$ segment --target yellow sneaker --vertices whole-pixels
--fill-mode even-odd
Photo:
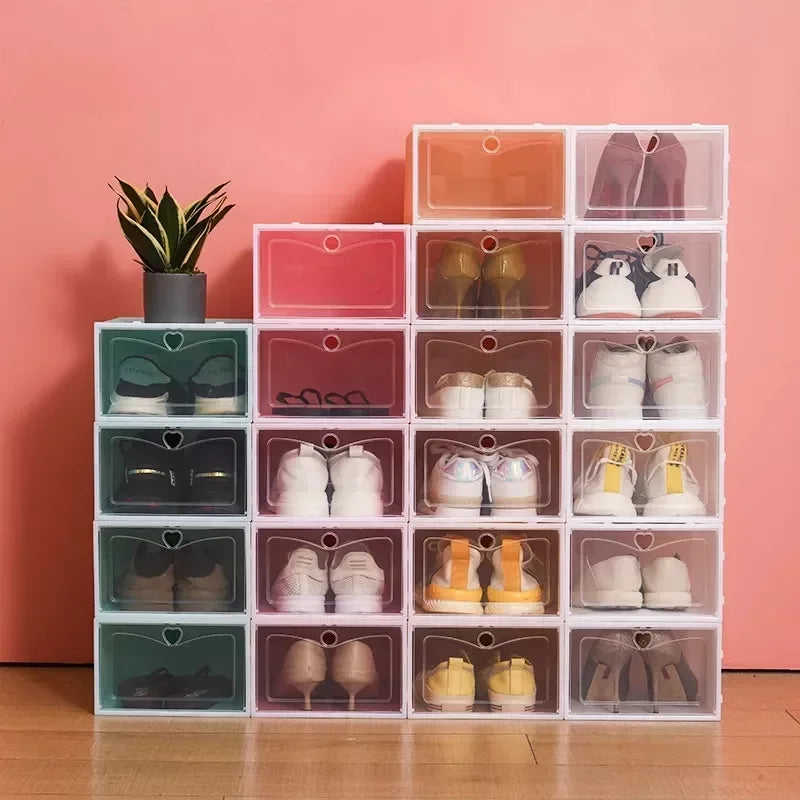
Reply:
[[[510,713],[533,711],[536,699],[536,684],[533,666],[526,658],[512,657],[508,660],[500,661],[498,652],[497,660],[481,671],[481,678],[487,686],[489,702],[491,711]]]
[[[475,697],[475,677],[473,665],[464,658],[452,657],[424,673],[422,696],[428,710],[447,712],[464,712],[472,710]]]
[[[535,614],[544,614],[544,606],[540,584],[527,567],[533,559],[533,553],[529,545],[517,539],[507,537],[502,540],[501,546],[492,553],[491,561],[493,570],[487,594],[486,614],[512,615]]]

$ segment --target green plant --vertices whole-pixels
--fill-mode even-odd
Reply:
[[[223,189],[229,182],[218,185],[199,200],[181,209],[166,188],[160,201],[148,184],[143,191],[117,177],[121,192],[109,184],[117,196],[117,214],[123,233],[139,258],[135,259],[147,272],[170,273],[195,273],[197,262],[204,244],[209,234],[235,205],[231,204],[226,205],[227,196]]]

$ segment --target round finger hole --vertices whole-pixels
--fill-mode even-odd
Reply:
[[[341,344],[341,341],[338,335],[334,334],[327,334],[323,339],[323,347],[325,350],[330,352],[338,350]]]
[[[490,450],[496,447],[497,442],[494,436],[490,434],[486,434],[481,437],[479,441],[479,445],[482,450]]]
[[[500,147],[500,142],[498,138],[494,135],[490,135],[485,137],[482,144],[485,152],[490,153],[495,153],[499,151]]]
[[[480,345],[481,349],[485,352],[491,352],[497,349],[498,343],[496,337],[492,335],[484,335],[480,341]]]
[[[329,433],[324,435],[322,439],[322,443],[323,447],[329,450],[335,449],[339,444],[339,437],[333,433]]]
[[[494,646],[495,642],[495,637],[493,633],[489,631],[482,631],[477,638],[477,642],[480,647],[487,648]]]
[[[499,243],[496,237],[492,235],[486,235],[481,239],[480,245],[481,249],[486,253],[490,253],[494,251],[499,247]]]
[[[658,147],[660,143],[660,138],[657,134],[653,134],[649,140],[646,149],[646,153],[653,153]]]
[[[339,539],[337,534],[331,531],[327,531],[321,538],[321,543],[325,548],[329,549],[333,549],[337,547],[339,542]]]
[[[332,630],[324,630],[320,635],[320,642],[325,646],[330,647],[336,645],[338,642],[338,636],[336,632]]]
[[[491,549],[495,546],[496,540],[494,535],[488,532],[485,532],[479,535],[478,542],[482,549],[487,550]]]
[[[323,245],[324,249],[328,252],[335,252],[339,250],[341,246],[341,242],[338,236],[332,234],[325,237],[323,241]]]

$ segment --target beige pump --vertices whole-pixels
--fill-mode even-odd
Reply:
[[[371,648],[362,641],[354,640],[345,643],[337,647],[334,653],[332,667],[332,678],[347,691],[349,698],[348,711],[355,711],[355,698],[365,687],[376,684],[378,676],[373,654]]]
[[[292,687],[301,693],[304,699],[304,710],[311,711],[311,694],[319,683],[325,679],[327,668],[324,648],[317,643],[309,640],[301,639],[294,643],[287,651],[278,679],[278,685],[286,687]]]

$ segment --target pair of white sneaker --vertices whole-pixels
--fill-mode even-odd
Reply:
[[[633,500],[638,478],[632,450],[624,444],[610,443],[601,447],[574,485],[574,513],[582,515],[635,517],[637,513]],[[644,491],[647,499],[643,510],[644,516],[701,516],[706,514],[706,508],[700,497],[700,487],[688,463],[688,446],[684,443],[673,443],[655,448],[649,457],[644,476]]]
[[[646,349],[648,343],[655,344],[654,340],[640,338],[633,346],[619,345],[606,342],[599,346],[592,366],[588,402],[592,417],[617,418],[641,418],[646,382],[649,382],[652,397],[661,418],[687,418],[707,416],[708,406],[706,386],[702,361],[696,345],[680,336],[661,348]]]
[[[379,567],[366,547],[360,544],[337,550],[329,567],[326,558],[320,565],[319,554],[310,547],[299,547],[290,553],[286,564],[277,577],[272,587],[272,599],[277,610],[284,613],[324,613],[326,595],[330,587],[335,597],[335,613],[381,613],[385,579],[384,571]]]
[[[280,515],[300,517],[335,516],[362,517],[383,515],[383,501],[381,495],[383,476],[379,459],[360,445],[354,445],[327,458],[311,444],[301,443],[298,448],[285,453],[280,460],[275,481],[277,492],[276,513]],[[327,490],[329,480],[333,489],[331,500],[329,505]]]
[[[689,608],[692,603],[691,588],[688,569],[685,563],[676,555],[669,557],[659,557],[643,567],[635,555],[621,555],[612,557],[594,564],[584,563],[582,586],[579,598],[572,598],[580,604],[592,608],[635,608],[668,609]]]
[[[468,449],[444,447],[429,476],[423,503],[426,512],[432,511],[436,516],[480,516],[485,486],[492,516],[536,516],[539,491],[538,460],[532,454],[520,449],[505,448],[489,453],[478,453]]]
[[[510,419],[531,417],[535,415],[536,401],[531,381],[519,373],[490,371],[484,376],[477,373],[467,372],[448,373],[441,376],[435,386],[429,404],[437,416],[458,419],[474,419],[479,418]]]

